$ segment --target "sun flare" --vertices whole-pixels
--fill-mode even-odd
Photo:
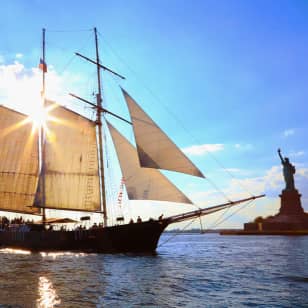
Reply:
[[[47,122],[49,118],[48,114],[48,110],[42,106],[40,106],[35,109],[33,109],[29,115],[29,122],[30,120],[33,124],[34,129],[38,129],[42,127],[45,128],[47,127]]]

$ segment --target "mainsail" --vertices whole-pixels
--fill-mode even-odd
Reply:
[[[137,148],[140,164],[143,167],[169,170],[188,174],[200,177],[205,177],[201,172],[185,155],[141,108],[126,91],[122,89],[123,94],[128,106],[131,117]]]
[[[38,153],[38,136],[37,131],[32,129],[32,125],[27,116],[0,105],[0,210],[4,210],[31,214],[38,213],[39,209],[32,207],[37,187],[39,162]]]
[[[51,102],[47,100],[47,104],[49,111],[49,120],[47,124],[44,155],[45,163],[44,173],[45,179],[45,207],[49,208],[88,211],[100,211],[100,196],[96,131],[96,127],[94,122],[66,108]]]
[[[107,122],[115,147],[123,175],[125,179],[127,193],[129,199],[138,200],[151,200],[166,201],[191,204],[192,202],[175,186],[158,170],[149,168],[141,168],[139,162],[136,150],[128,141],[124,136],[119,133],[111,124]]]

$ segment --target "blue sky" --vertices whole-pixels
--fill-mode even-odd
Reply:
[[[7,1],[0,4],[2,15],[0,23],[0,74],[0,103],[14,105],[17,101],[9,101],[6,88],[10,87],[5,74],[8,70],[18,70],[18,80],[30,79],[39,73],[35,71],[40,57],[41,29],[46,28],[47,63],[49,67],[50,86],[63,101],[72,102],[64,94],[70,91],[92,100],[91,94],[95,88],[95,68],[73,56],[73,52],[79,51],[87,56],[94,56],[92,29],[95,25],[98,29],[103,62],[128,78],[122,85],[189,156],[212,181],[229,195],[246,193],[236,180],[250,192],[268,194],[266,199],[232,217],[224,226],[238,226],[258,215],[265,216],[276,212],[279,205],[279,194],[284,186],[277,151],[280,146],[284,155],[288,156],[297,168],[296,183],[303,196],[301,201],[308,212],[308,147],[306,139],[308,128],[307,120],[308,78],[308,1],[209,1],[205,0],[183,1],[38,1],[32,1]],[[168,173],[171,178],[193,200],[201,206],[217,202],[217,196],[209,183]],[[119,81],[106,74],[104,81],[105,98],[108,108],[127,116],[122,100],[114,84]],[[163,208],[159,206],[154,212],[149,208],[143,215],[156,216]],[[233,174],[233,178],[223,171],[222,165]],[[27,108],[18,103],[18,108]],[[205,147],[211,154],[202,151]]]

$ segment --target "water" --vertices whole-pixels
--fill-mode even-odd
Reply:
[[[298,237],[269,236],[265,237],[243,236],[220,236],[216,234],[181,234],[159,247],[156,256],[80,254],[72,253],[43,253],[27,254],[14,250],[0,249],[0,307],[134,307],[243,307],[248,306],[281,307],[308,307],[308,236]],[[172,235],[167,234],[162,236],[161,243]]]

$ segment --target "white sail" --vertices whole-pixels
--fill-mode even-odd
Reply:
[[[126,91],[122,89],[126,101],[130,112],[137,148],[140,164],[143,167],[169,170],[188,174],[200,177],[205,177],[201,172],[185,155],[153,121],[141,108]]]
[[[0,105],[0,211],[3,210],[25,213],[38,213],[39,209],[32,207],[37,187],[39,162],[38,155],[38,137],[37,130],[33,130],[31,121],[29,121],[27,116]]]
[[[98,165],[98,157],[96,135],[96,127],[94,122],[70,110],[51,102],[47,102],[49,113],[46,133],[45,152],[45,204],[46,208],[51,208],[73,210],[96,211],[100,211],[100,195]]]
[[[127,139],[123,136],[108,122],[108,125],[116,150],[119,160],[123,176],[124,176],[126,187],[129,199],[138,200],[151,200],[166,201],[184,203],[192,203],[185,195],[162,174],[159,170],[148,168],[141,168],[139,164],[138,156],[135,148],[129,143]]]

